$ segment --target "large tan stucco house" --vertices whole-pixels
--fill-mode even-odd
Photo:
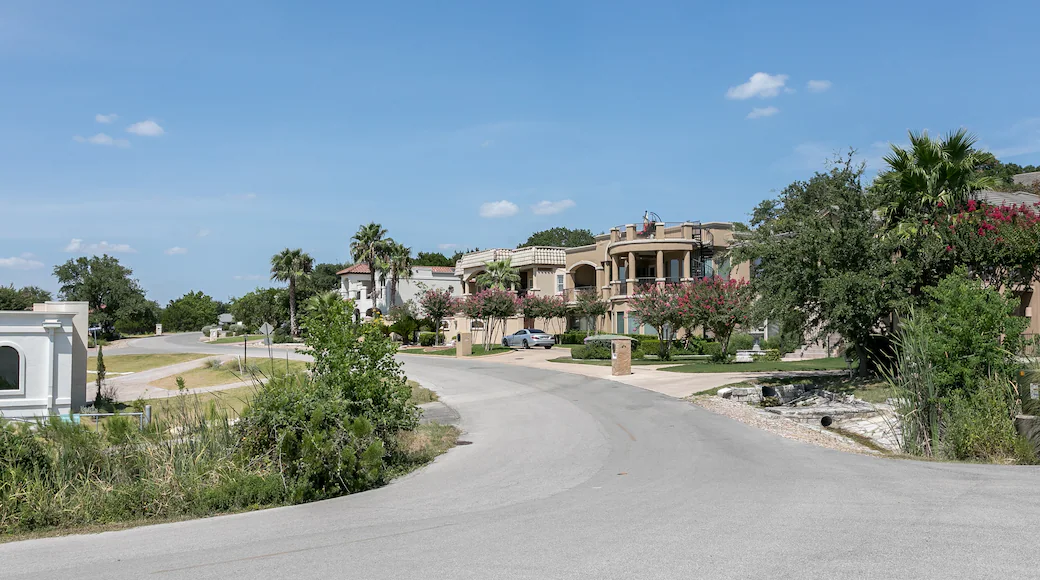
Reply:
[[[595,244],[566,250],[566,274],[564,296],[568,303],[573,303],[580,292],[597,292],[610,305],[607,317],[599,322],[596,330],[622,334],[653,334],[657,331],[632,315],[628,299],[639,286],[649,284],[675,284],[715,275],[747,280],[750,271],[747,264],[731,265],[726,257],[732,242],[733,226],[731,222],[669,222],[647,220],[640,224],[628,224],[612,228],[608,233],[597,236]],[[571,327],[586,330],[584,320],[570,320]]]
[[[550,247],[526,247],[515,249],[493,249],[474,252],[463,255],[456,264],[454,272],[463,287],[462,298],[480,290],[475,278],[484,272],[488,262],[510,259],[510,265],[518,271],[520,282],[515,289],[518,295],[563,296],[565,292],[567,255],[564,248]],[[543,330],[553,333],[563,332],[564,321],[540,321],[526,320],[518,316],[506,321],[505,328],[493,329],[492,343],[501,341],[503,333],[510,334],[524,328],[542,324],[550,327]],[[479,344],[483,339],[485,330],[482,321],[469,319],[463,316],[457,316],[444,321],[443,331],[450,336],[463,332],[472,332],[474,342]]]
[[[642,284],[673,284],[713,275],[745,279],[749,276],[748,264],[731,265],[726,257],[732,241],[733,227],[732,222],[668,222],[647,220],[640,224],[621,225],[595,237],[595,244],[572,248],[537,247],[488,250],[466,254],[457,263],[455,273],[462,281],[463,297],[479,290],[476,279],[488,262],[510,258],[512,266],[519,270],[521,282],[516,290],[519,295],[558,296],[572,305],[580,292],[596,292],[609,306],[607,316],[596,322],[596,331],[626,334],[655,334],[656,330],[632,316],[628,298]],[[587,321],[572,317],[556,320],[532,320],[517,316],[505,322],[504,334],[510,334],[524,328],[537,327],[554,334],[570,330],[589,330]],[[444,329],[449,336],[468,331],[473,333],[473,342],[480,343],[484,332],[482,322],[458,316],[446,321]],[[504,329],[493,329],[492,343],[501,341]],[[768,330],[760,329],[751,333],[768,339]]]

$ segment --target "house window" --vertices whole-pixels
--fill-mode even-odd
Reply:
[[[18,351],[9,346],[0,346],[0,391],[16,390],[20,390],[20,359]]]
[[[624,312],[618,312],[616,317],[617,325],[617,334],[621,334],[621,335],[625,334],[625,316]]]
[[[564,274],[557,274],[556,279],[556,286],[557,286],[556,290],[557,294],[562,294],[564,291]]]
[[[446,319],[442,319],[440,325],[440,330],[449,330],[449,321]]]
[[[470,320],[470,331],[479,330],[483,330],[485,326],[483,320]]]

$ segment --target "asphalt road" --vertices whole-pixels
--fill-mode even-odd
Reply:
[[[432,579],[563,578],[862,578],[867,579],[1040,578],[1040,552],[1034,547],[1040,523],[1040,469],[927,463],[844,454],[773,436],[663,395],[610,381],[482,361],[408,357],[407,372],[436,390],[460,413],[467,442],[422,470],[375,491],[313,504],[94,535],[47,539],[0,545],[0,578],[428,578]]]

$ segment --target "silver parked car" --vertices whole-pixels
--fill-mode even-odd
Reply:
[[[502,345],[508,347],[515,347],[519,346],[526,349],[535,346],[541,346],[549,350],[555,343],[554,338],[550,335],[541,330],[535,329],[523,329],[511,335],[505,336],[502,340]]]

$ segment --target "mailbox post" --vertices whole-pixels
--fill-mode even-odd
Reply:
[[[456,343],[456,357],[458,358],[471,356],[472,352],[472,334],[467,332],[459,333],[459,337]]]
[[[620,337],[611,340],[611,358],[612,376],[622,376],[631,374],[631,339]]]

